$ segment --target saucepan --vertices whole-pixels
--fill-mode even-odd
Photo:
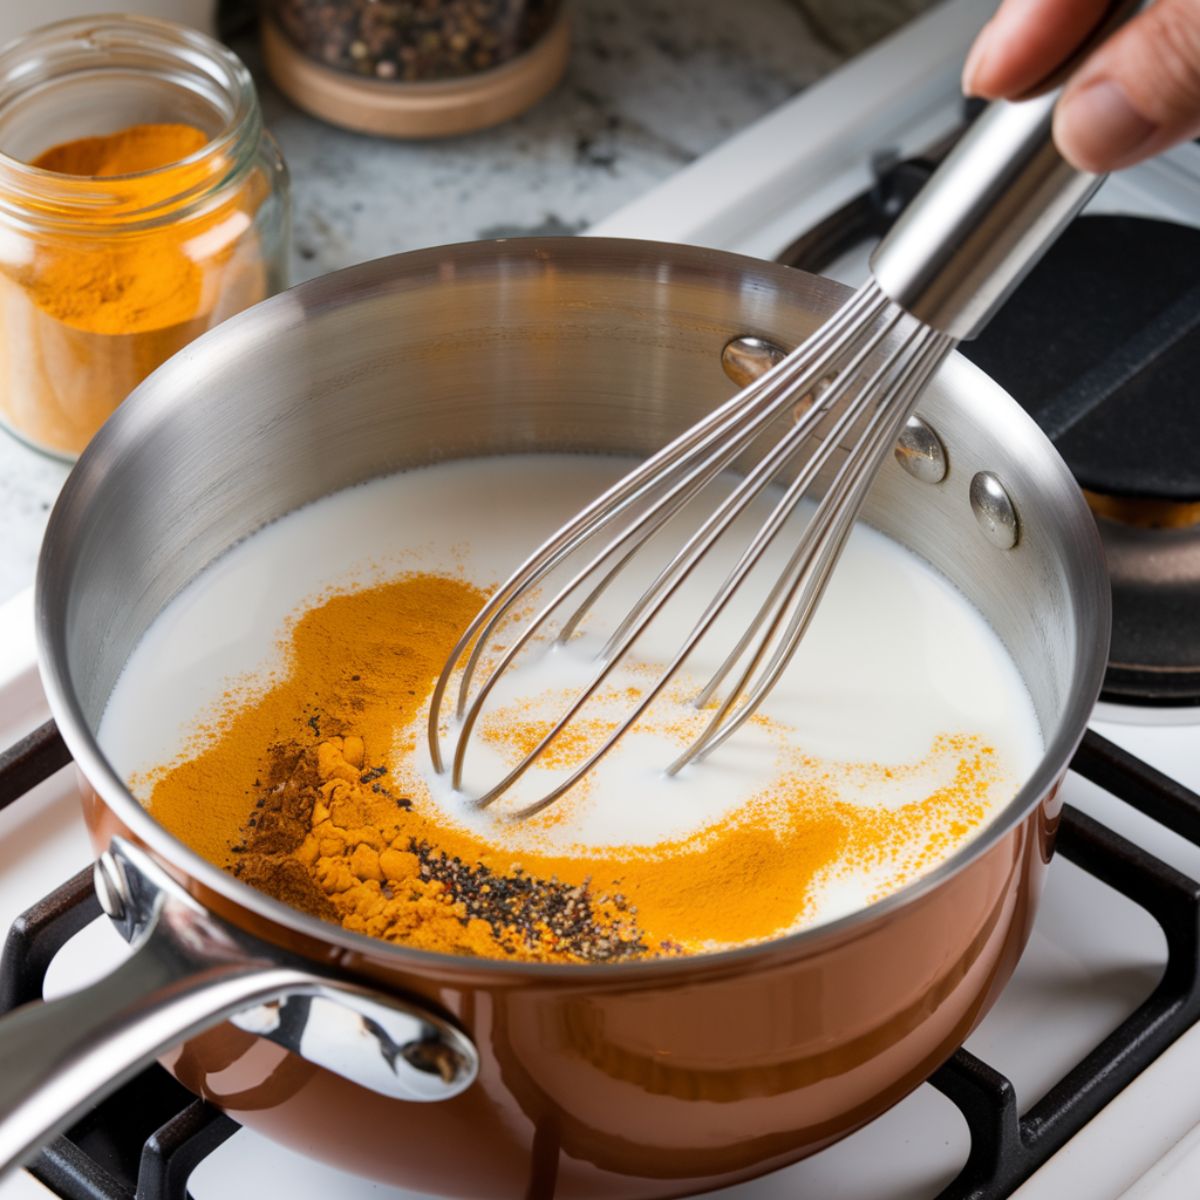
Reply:
[[[164,365],[121,408],[80,459],[51,518],[37,580],[40,667],[53,713],[80,772],[101,903],[134,947],[126,962],[84,993],[22,1008],[0,1023],[0,1154],[11,1164],[142,1064],[159,1057],[181,1082],[263,1134],[348,1171],[443,1196],[668,1197],[734,1183],[788,1164],[848,1134],[913,1090],[967,1036],[1007,982],[1029,933],[1060,810],[1055,795],[1101,685],[1109,631],[1108,584],[1093,520],[1061,459],[1014,401],[963,358],[950,358],[921,402],[911,441],[875,483],[864,518],[942,571],[993,624],[1025,678],[1045,735],[1045,756],[1017,795],[976,838],[916,883],[860,912],[771,942],[693,958],[585,966],[486,961],[421,952],[342,931],[252,890],[176,841],[132,796],[95,739],[106,700],[129,654],[165,604],[207,564],[266,522],[332,491],[389,472],[446,459],[531,450],[648,453],[731,394],[721,355],[739,337],[793,346],[845,299],[840,285],[767,263],[703,249],[602,239],[534,239],[427,250],[367,264],[304,285],[227,322]]]

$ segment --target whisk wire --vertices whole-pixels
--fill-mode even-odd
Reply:
[[[729,575],[714,603],[719,601],[741,583],[747,573],[756,565],[839,446],[842,438],[861,418],[870,405],[873,389],[893,367],[895,360],[890,358],[880,365],[811,456],[802,467]],[[699,709],[706,705],[729,671],[741,656],[786,586],[789,578],[790,565],[778,578],[767,598],[735,647],[697,695],[693,703]],[[793,563],[804,553],[811,532],[807,528],[792,558]],[[917,332],[912,330],[902,349],[907,349]]]
[[[707,728],[666,770],[669,775],[716,749],[751,717],[771,691],[796,652],[828,584],[834,566],[849,535],[878,466],[891,449],[921,390],[954,343],[940,334],[915,337],[908,360],[897,359],[887,365],[893,382],[878,404],[860,441],[861,453],[849,456],[825,493],[789,563],[745,635],[699,695],[696,703],[705,703],[765,622],[767,627],[741,675],[711,719]],[[751,690],[750,682],[772,643],[777,643],[770,660]],[[792,613],[781,637],[775,638],[787,613]]]
[[[522,819],[541,811],[581,780],[641,717],[673,679],[758,564],[848,434],[858,426],[857,446],[837,471],[756,617],[693,701],[703,708],[738,663],[745,659],[739,678],[698,737],[668,769],[670,774],[717,747],[752,715],[792,658],[811,619],[873,477],[923,387],[954,341],[914,323],[863,380],[864,371],[906,318],[873,284],[857,291],[834,318],[784,360],[608,490],[530,555],[485,605],[460,639],[434,689],[427,732],[435,768],[442,771],[440,711],[455,668],[466,655],[455,704],[458,726],[451,769],[452,785],[460,789],[471,736],[494,688],[522,652],[581,588],[589,588],[557,631],[556,644],[568,640],[603,593],[649,541],[805,395],[813,401],[657,573],[605,642],[591,677],[533,749],[473,803],[484,809],[509,790],[574,720],[716,544],[808,444],[823,421],[833,418],[661,673],[598,746],[542,796],[508,815]],[[625,516],[599,551],[544,603],[489,668],[486,678],[472,691],[473,678],[505,617],[558,566]]]
[[[687,579],[698,562],[800,446],[808,432],[849,385],[848,381],[893,328],[900,315],[895,311],[856,350],[842,375],[771,453],[726,500],[663,571],[611,637],[599,657],[599,670],[570,706],[565,716],[556,723],[516,770],[474,803],[484,808],[515,782],[558,736],[629,651],[638,638]],[[518,655],[568,595],[634,532],[653,522],[654,508],[608,546],[549,601],[502,656],[463,714],[452,770],[452,785],[460,787],[470,737],[488,695]],[[724,600],[697,624],[665,672],[671,677],[724,609]],[[788,380],[768,411],[775,417],[791,403],[802,386],[813,387],[818,371],[812,367],[798,380]],[[721,451],[692,472],[708,481],[740,448]],[[659,692],[656,688],[614,734],[621,737]],[[837,347],[833,356],[834,366],[839,365],[853,347]],[[836,443],[836,431],[823,444],[823,453]],[[546,799],[554,799],[569,783]],[[632,558],[630,551],[618,566]],[[849,423],[844,417],[837,429]],[[578,612],[569,622],[578,623]],[[531,815],[527,808],[518,815]]]
[[[458,745],[452,768],[452,784],[460,786],[467,745],[485,701],[509,667],[566,598],[630,539],[638,538],[568,620],[558,639],[560,643],[576,627],[590,604],[632,558],[647,538],[728,465],[757,432],[757,428],[739,437],[737,443],[710,456],[605,547],[549,600],[493,666],[490,674],[465,709],[460,708]],[[778,469],[779,448],[730,498],[718,515],[736,503],[735,517],[771,479]],[[599,655],[602,661],[618,661],[634,642],[625,638],[631,622],[645,605],[639,603]],[[491,630],[503,614],[503,608],[479,636],[467,666],[469,673]],[[794,429],[789,439],[780,440],[785,452],[793,455],[801,441]],[[810,410],[798,427],[803,431],[815,424],[822,412]],[[660,574],[654,588],[668,580],[673,568],[680,569],[678,555],[669,568]],[[834,402],[840,392],[835,386],[821,403],[821,409]],[[791,403],[795,386],[789,384],[779,408]],[[460,704],[467,700],[466,683],[460,687]],[[871,346],[891,328],[891,322],[883,328]],[[715,532],[708,545],[724,532],[724,526]],[[703,546],[694,552],[697,559],[709,547]],[[692,538],[685,549],[695,549],[696,538]],[[548,745],[560,730],[556,727],[549,736]],[[703,532],[708,530],[713,521],[706,523]]]
[[[706,553],[724,533],[729,526],[770,483],[790,458],[799,450],[804,440],[832,406],[838,402],[852,384],[854,371],[864,362],[893,327],[896,320],[895,315],[879,327],[840,374],[793,427],[702,524],[645,590],[613,633],[601,655],[606,657],[621,639],[647,605],[651,603],[677,572]],[[780,405],[784,409],[793,402],[793,395]],[[822,446],[836,444],[832,435]],[[793,393],[805,394],[798,386]]]
[[[788,358],[739,395],[743,403],[710,428],[706,437],[693,445],[690,430],[665,449],[673,452],[659,465],[663,470],[684,457],[711,452],[652,508],[645,521],[638,521],[618,538],[621,543],[642,532],[639,545],[750,445],[759,432],[826,373],[835,369],[846,350],[834,339],[841,325],[830,324],[792,354],[811,356],[814,346],[824,355],[810,362],[801,377],[787,376]],[[547,545],[547,558],[516,586],[523,592],[534,586],[585,541],[616,520],[662,482],[653,476],[645,486],[631,489],[607,512],[599,515],[572,540],[552,550]],[[481,631],[460,681],[458,715],[461,720],[471,681],[484,646],[512,604],[510,600],[501,604]],[[844,321],[871,319],[886,307],[886,301],[865,287],[845,305]],[[592,562],[588,574],[617,547],[612,545]],[[586,611],[586,607],[567,622],[573,630]],[[635,472],[625,480],[632,484]],[[832,341],[832,350],[823,349]]]
[[[792,354],[650,458],[591,503],[524,560],[481,609],[456,644],[433,690],[427,739],[436,771],[444,770],[440,739],[440,710],[456,664],[471,649],[460,681],[456,713],[461,722],[470,685],[487,642],[519,596],[525,594],[601,527],[612,522],[660,483],[660,473],[687,454],[718,443],[742,422],[746,410],[773,400],[773,387],[788,376],[799,354],[823,353],[854,322],[873,319],[888,303],[876,287],[861,288],[827,324]],[[729,461],[755,436],[751,433],[728,454]]]

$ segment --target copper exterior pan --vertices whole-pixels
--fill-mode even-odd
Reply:
[[[951,470],[942,484],[924,483],[890,462],[869,498],[866,519],[927,558],[970,597],[1004,639],[1029,684],[1048,750],[1034,776],[992,826],[926,878],[865,911],[770,944],[684,960],[577,968],[475,961],[407,951],[323,925],[247,888],[194,855],[149,819],[107,764],[92,735],[123,662],[162,606],[216,555],[266,521],[340,487],[403,467],[454,457],[532,449],[648,452],[731,392],[719,359],[729,339],[749,333],[791,346],[835,307],[845,291],[829,281],[727,254],[647,243],[570,239],[465,245],[382,260],[305,285],[226,323],[158,371],[112,419],[81,460],[51,519],[38,580],[39,652],[53,711],[84,778],[87,819],[104,858],[101,894],[159,974],[109,986],[66,1037],[55,1002],[19,1012],[0,1026],[0,1055],[26,1044],[24,1091],[0,1082],[0,1154],[18,1157],[101,1087],[97,1074],[75,1071],[76,1095],[47,1084],[80,1059],[107,1061],[110,1077],[158,1053],[185,1084],[269,1136],[349,1170],[446,1197],[666,1197],[728,1184],[785,1165],[845,1135],[908,1093],[961,1042],[1004,986],[1026,941],[1052,845],[1058,786],[1099,689],[1108,639],[1108,587],[1093,522],[1063,463],[1016,404],[962,358],[949,360],[919,408],[945,445]],[[327,1011],[354,1008],[392,1021],[420,1020],[421,1035],[403,1045],[406,1078],[378,1080],[363,1048],[367,1020],[342,1044]],[[1001,549],[985,535],[969,501],[977,472],[992,471],[1013,501],[1021,527],[1016,548]],[[119,1062],[114,1028],[156,1028]],[[173,988],[196,998],[186,1018],[166,998]],[[427,1103],[398,1097],[427,1086]],[[254,1002],[251,1014],[215,1023]]]

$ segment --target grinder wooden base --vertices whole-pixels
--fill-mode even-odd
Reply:
[[[568,21],[561,13],[549,30],[524,54],[501,66],[461,79],[415,83],[386,82],[360,78],[323,66],[302,53],[268,16],[261,21],[265,62],[274,82],[293,102],[315,116],[350,130],[398,138],[422,139],[461,134],[497,125],[518,115],[542,99],[561,80],[569,58],[570,41]]]

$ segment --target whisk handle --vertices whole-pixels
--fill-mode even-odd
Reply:
[[[1085,44],[1038,96],[1015,102],[994,102],[982,113],[907,208],[871,257],[871,269],[882,291],[921,321],[960,340],[974,337],[1092,195],[1105,176],[1076,171],[1059,153],[1052,139],[1053,113],[1064,83],[1074,65],[1144,5],[1128,0],[1115,4]]]

